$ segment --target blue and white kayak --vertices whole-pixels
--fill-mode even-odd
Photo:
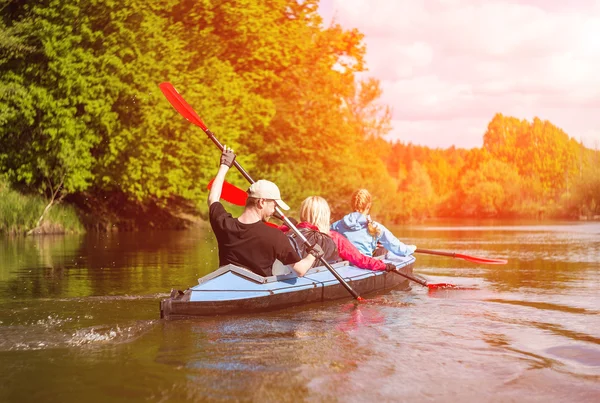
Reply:
[[[349,298],[349,293],[325,266],[320,266],[309,270],[304,277],[297,277],[294,273],[267,277],[258,275],[244,268],[229,264],[199,279],[199,284],[184,291],[173,291],[170,297],[160,302],[161,319],[177,319],[194,317],[267,311],[306,304]],[[401,286],[408,287],[408,279],[393,273],[360,269],[344,261],[332,265],[339,275],[361,296],[377,293]],[[412,255],[405,257],[394,257],[393,262],[400,272],[411,275],[415,259]],[[386,263],[391,261],[383,259]]]

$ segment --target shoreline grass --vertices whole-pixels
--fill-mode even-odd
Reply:
[[[21,235],[34,228],[47,203],[42,197],[26,195],[20,193],[10,188],[9,185],[0,178],[0,234],[17,235]],[[59,204],[53,206],[47,214],[40,228],[37,229],[36,233],[84,233],[85,229],[79,218],[75,208],[72,206]]]

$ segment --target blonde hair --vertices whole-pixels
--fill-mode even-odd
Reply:
[[[363,213],[371,206],[372,202],[372,197],[370,193],[367,189],[357,189],[353,194],[351,199],[352,207],[355,211]],[[379,237],[381,233],[381,229],[378,228],[372,220],[369,214],[366,215],[367,221],[367,230],[370,235],[375,238]]]
[[[330,208],[327,202],[324,198],[317,196],[310,196],[302,202],[300,210],[300,217],[301,221],[307,222],[317,227],[320,232],[327,234],[329,233],[331,211],[330,213]]]

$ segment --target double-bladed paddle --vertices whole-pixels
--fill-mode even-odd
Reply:
[[[162,82],[159,86],[164,95],[174,108],[185,118],[193,124],[201,128],[207,135],[212,142],[223,152],[223,146],[218,140],[215,135],[211,132],[191,106],[184,100],[170,82]],[[334,276],[355,299],[362,301],[362,297],[360,297],[321,255],[320,261]],[[303,243],[312,247],[306,238],[283,213],[277,205],[275,211],[290,229],[301,239]],[[241,166],[237,160],[233,164],[247,181],[251,184],[255,182],[245,170]]]

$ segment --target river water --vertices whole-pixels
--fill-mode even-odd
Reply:
[[[171,288],[184,289],[197,283],[197,278],[214,270],[217,263],[215,238],[208,229],[173,232],[97,234],[0,239],[0,402],[264,401],[269,402],[301,401],[512,402],[600,402],[600,223],[538,223],[513,225],[486,223],[441,223],[393,228],[400,238],[421,248],[450,251],[476,256],[509,259],[508,265],[483,265],[446,257],[418,255],[415,271],[433,282],[450,282],[473,289],[430,291],[414,283],[410,290],[394,290],[357,305],[349,300],[266,313],[165,322],[159,319],[159,299],[167,297]]]

